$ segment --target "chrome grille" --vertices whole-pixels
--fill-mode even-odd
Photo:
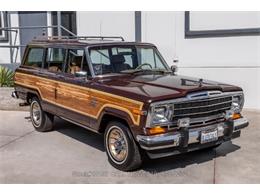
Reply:
[[[232,96],[219,96],[221,97],[208,98],[204,99],[200,99],[192,101],[183,102],[175,103],[174,106],[174,113],[173,118],[174,120],[185,117],[194,118],[204,117],[212,115],[220,114],[227,110],[231,110],[232,100]]]
[[[213,115],[205,117],[197,118],[192,118],[190,121],[190,128],[198,127],[203,126],[205,126],[218,123],[224,121],[224,115],[223,113],[221,114]],[[170,130],[171,129],[175,129],[177,126],[177,121],[175,118],[174,121],[168,126]]]

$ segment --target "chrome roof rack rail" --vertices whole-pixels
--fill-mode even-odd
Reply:
[[[56,40],[60,40],[64,41],[64,40],[68,41],[83,40],[103,40],[101,41],[106,40],[116,40],[118,39],[122,41],[125,41],[123,37],[121,36],[37,36],[39,37],[34,37],[33,41],[43,41]]]
[[[125,41],[123,37],[121,36],[77,36],[76,38],[80,39],[79,40],[98,39],[102,40],[109,39],[107,40],[113,39],[111,40],[116,39],[120,39],[121,41]]]

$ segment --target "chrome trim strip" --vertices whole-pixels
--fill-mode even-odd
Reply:
[[[228,101],[227,101],[215,104],[212,104],[204,106],[189,107],[185,108],[174,108],[174,112],[176,110],[183,110],[187,109],[202,108],[211,107],[219,105],[228,103],[232,103],[232,100]],[[208,100],[213,100],[211,99],[210,99]]]
[[[190,126],[188,127],[193,128],[204,125],[204,126],[209,125],[210,125],[222,122],[225,120],[225,114],[223,113],[224,114],[220,114],[212,115],[207,117],[191,118],[190,121]],[[170,131],[171,130],[178,128],[177,126],[177,122],[172,122],[168,125],[167,123],[166,125]]]
[[[214,112],[221,110],[230,110],[231,108],[231,106],[227,107],[225,107],[220,109],[216,109],[209,111],[201,112],[191,113],[185,114],[173,115],[173,117],[184,116],[184,117],[188,115],[191,116],[192,115],[196,115],[209,113]]]
[[[190,121],[190,123],[194,123],[203,122],[207,121],[216,120],[220,118],[224,118],[225,114],[217,114],[215,115],[208,116],[206,117],[192,118]]]
[[[191,93],[188,95],[187,96],[188,99],[198,99],[206,97],[212,97],[212,95],[218,95],[223,93],[220,91],[203,91],[201,92],[195,92]]]

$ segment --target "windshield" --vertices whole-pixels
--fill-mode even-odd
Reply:
[[[89,48],[89,52],[92,64],[95,75],[101,75],[115,73],[131,73],[143,71],[149,72],[150,71],[169,71],[169,68],[165,61],[162,58],[155,47],[149,46],[150,47],[144,46],[113,46],[105,47],[101,47]]]

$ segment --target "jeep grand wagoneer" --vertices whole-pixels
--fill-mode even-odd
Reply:
[[[177,75],[175,71],[169,67],[155,46],[148,43],[126,42],[119,37],[78,37],[73,39],[68,37],[47,37],[33,40],[26,48],[21,66],[15,72],[15,91],[12,95],[25,100],[30,106],[31,121],[37,131],[47,131],[52,130],[54,115],[98,133],[104,135],[104,144],[109,162],[118,169],[128,171],[140,167],[144,155],[153,158],[158,158],[205,148],[217,147],[224,142],[240,136],[240,130],[248,125],[248,121],[241,115],[244,99],[243,90],[239,87],[206,80]]]

